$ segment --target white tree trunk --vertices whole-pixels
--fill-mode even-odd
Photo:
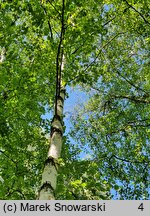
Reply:
[[[60,95],[57,99],[57,115],[54,115],[54,117],[51,124],[51,130],[50,145],[47,161],[46,159],[44,170],[42,176],[42,182],[41,187],[39,193],[38,199],[41,200],[51,200],[55,199],[55,192],[57,181],[58,165],[59,167],[58,160],[58,159],[61,155],[62,142],[63,132],[63,110],[65,94],[65,89],[63,88],[62,87],[60,91]]]

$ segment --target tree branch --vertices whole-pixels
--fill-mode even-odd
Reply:
[[[50,32],[50,37],[53,41],[53,34],[51,24],[49,20],[48,19],[48,24]],[[47,10],[46,9],[42,4],[41,2],[41,7],[42,7],[47,17],[48,17]]]
[[[63,43],[65,31],[64,15],[65,5],[65,0],[62,0],[62,8],[61,23],[61,29],[60,40],[58,46],[56,60],[56,91],[55,106],[55,115],[57,115],[57,101],[59,94],[60,96],[61,80],[61,73],[62,67],[61,69],[63,58]]]
[[[83,72],[84,73],[95,63],[101,53],[105,47],[106,47],[117,37],[121,34],[124,34],[124,32],[122,32],[117,34],[109,40],[106,44],[103,44],[105,45],[101,47],[98,53],[93,61],[87,66]]]
[[[113,157],[116,158],[118,160],[129,163],[138,163],[142,164],[140,163],[145,164],[149,164],[150,162],[150,161],[146,162],[147,161],[141,161],[143,162],[138,161],[126,160],[128,159],[121,158],[115,155],[113,155],[109,158],[109,162]]]
[[[89,37],[86,38],[85,37],[83,41],[82,39],[83,43],[72,52],[71,55],[74,55],[79,49],[83,47]],[[89,35],[91,36],[95,33],[93,32]]]
[[[103,27],[105,27],[107,25],[117,17],[115,16],[113,17],[105,23],[104,22]]]
[[[102,52],[104,48],[106,48],[114,39],[120,35],[125,33],[126,32],[121,32],[117,34],[113,37],[105,44],[100,48],[98,53],[93,61],[90,63],[89,64],[83,71],[82,73],[86,73],[89,68],[94,64]],[[75,76],[77,77],[73,77],[75,78],[67,82],[71,82],[79,77],[80,75]]]
[[[150,100],[146,100],[144,99],[150,97],[146,95],[142,97],[133,96],[125,95],[110,95],[110,99],[127,99],[135,102],[140,103],[150,104]]]
[[[16,166],[17,164],[17,162],[10,158],[4,151],[0,150],[0,153],[4,154],[5,156],[6,157],[14,163],[15,163]]]
[[[118,72],[118,70],[114,68],[115,72],[120,76],[128,83],[136,89],[141,91],[145,93],[147,96],[148,93],[143,89],[136,85],[130,80],[123,76],[120,72],[119,70]]]
[[[128,6],[134,10],[134,11],[138,13],[145,22],[146,23],[150,25],[150,24],[145,18],[141,12],[140,12],[130,4],[129,4],[127,0],[124,0]]]
[[[58,14],[61,20],[61,14],[60,13],[52,3],[50,0],[47,1],[50,3],[50,4],[55,10]]]

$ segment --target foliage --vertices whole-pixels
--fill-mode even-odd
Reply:
[[[112,41],[107,49],[103,49],[100,55],[95,59],[92,67],[96,70],[100,70],[101,74],[98,81],[92,84],[89,83],[83,86],[91,96],[88,102],[80,112],[76,112],[76,117],[73,119],[74,127],[71,133],[72,137],[76,137],[77,142],[80,142],[80,147],[86,152],[91,152],[92,158],[99,166],[100,172],[105,175],[113,190],[112,195],[118,199],[149,199],[149,132],[150,120],[149,116],[150,104],[150,91],[149,63],[148,59],[149,55],[149,40],[147,36],[149,35],[148,21],[143,20],[144,13],[138,23],[135,17],[136,10],[127,11],[129,12],[124,12],[122,19],[126,19],[120,23],[119,16],[113,22],[109,24],[109,32],[105,37],[116,32],[120,35]],[[133,17],[132,21],[137,23],[131,29],[132,22],[128,22],[126,14]],[[123,8],[116,8],[111,4],[111,10],[123,10]],[[143,23],[143,28],[139,29],[140,23]],[[118,0],[116,4],[118,5]]]
[[[83,160],[85,159],[81,159],[78,155],[81,150],[77,149],[79,148],[73,144],[65,137],[64,136],[65,142],[65,144],[62,153],[62,157],[60,163],[60,167],[58,181],[58,185],[56,193],[56,198],[60,199],[75,200],[85,200],[90,199],[88,200],[99,199],[106,199],[110,196],[109,192],[110,188],[108,183],[102,175],[103,174],[99,171],[99,167],[98,164],[93,161],[89,159]]]

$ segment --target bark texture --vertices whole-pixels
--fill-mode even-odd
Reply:
[[[42,182],[38,197],[39,200],[51,200],[55,199],[55,192],[57,181],[58,168],[59,164],[58,165],[58,160],[61,155],[62,142],[63,132],[63,110],[65,95],[65,88],[61,85],[64,68],[65,63],[64,50],[63,41],[64,43],[65,27],[64,13],[65,11],[65,0],[62,0],[61,22],[61,29],[59,41],[57,50],[56,63],[56,85],[55,106],[55,112],[51,125],[50,146],[47,159],[45,163],[44,169],[42,177]]]
[[[58,163],[58,159],[61,155],[62,142],[63,132],[63,110],[65,94],[65,89],[61,87],[60,94],[57,99],[57,114],[55,114],[51,124],[51,131],[50,142],[50,146],[47,159],[45,163],[44,170],[42,176],[42,182],[41,187],[39,191],[38,199],[41,200],[54,200],[55,198],[55,192],[57,181],[57,176],[59,164]]]

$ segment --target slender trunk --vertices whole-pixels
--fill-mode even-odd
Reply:
[[[65,30],[64,16],[65,4],[65,0],[62,0],[61,27],[60,41],[59,41],[56,59],[56,85],[55,106],[55,111],[53,119],[51,123],[50,145],[50,146],[47,159],[45,163],[44,170],[42,176],[42,180],[41,187],[39,191],[38,199],[41,200],[51,200],[55,199],[55,192],[57,181],[57,177],[59,164],[58,160],[61,155],[62,142],[63,132],[63,111],[65,95],[65,88],[61,86],[62,77],[62,73],[64,69],[65,60],[64,53],[64,49],[63,45]]]
[[[60,96],[58,96],[57,101],[57,115],[54,115],[54,117],[51,124],[51,130],[50,145],[47,161],[46,159],[44,170],[42,176],[42,182],[40,190],[38,199],[41,200],[51,200],[55,199],[55,192],[57,180],[58,168],[59,164],[58,163],[58,158],[60,157],[61,153],[62,144],[63,128],[63,107],[65,95],[65,89],[63,88],[61,88],[60,92]]]
[[[60,59],[60,63],[58,60],[59,68],[57,64],[56,69],[56,86],[55,107],[54,111],[55,110],[53,119],[51,123],[50,144],[50,148],[49,148],[47,160],[45,162],[44,170],[42,176],[42,180],[41,187],[39,191],[38,199],[41,200],[51,200],[55,199],[55,193],[57,181],[57,177],[59,164],[58,158],[59,159],[61,155],[62,142],[63,134],[63,113],[65,94],[65,89],[66,88],[61,85],[62,77],[62,73],[64,69],[64,56],[60,51],[60,46],[59,44],[58,50],[60,53],[61,58]],[[62,46],[62,50],[63,52],[63,48]]]
[[[55,107],[54,111],[55,110],[53,119],[51,123],[50,144],[50,146],[47,159],[45,163],[44,170],[42,176],[42,182],[40,190],[38,199],[41,200],[51,200],[55,199],[55,193],[57,181],[57,177],[59,164],[58,158],[59,159],[61,155],[62,142],[63,134],[63,112],[65,96],[65,89],[66,88],[61,85],[62,77],[62,73],[64,69],[64,56],[59,50],[59,45],[58,50],[61,56],[60,61],[61,62],[58,61],[59,66],[60,67],[56,66],[56,71],[57,75],[56,76],[56,86]]]

